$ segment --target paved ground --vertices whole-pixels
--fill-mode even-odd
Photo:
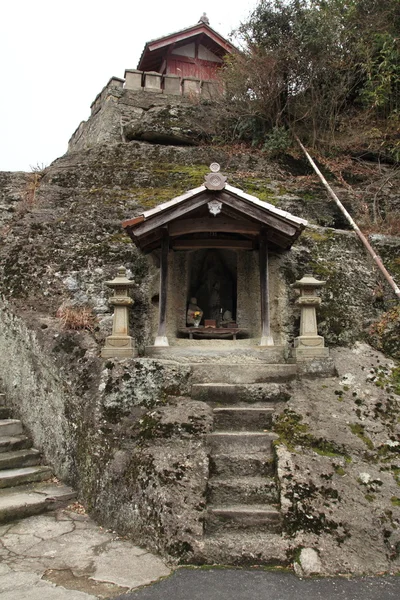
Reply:
[[[114,600],[400,600],[400,577],[360,578],[349,580],[336,578],[312,580],[299,580],[293,574],[284,572],[271,572],[263,570],[203,569],[180,569],[170,577],[160,582],[129,594],[120,597]]]
[[[365,578],[349,580],[337,579],[299,580],[292,573],[260,570],[182,568],[173,573],[159,558],[108,531],[99,527],[76,507],[76,510],[62,511],[29,518],[0,527],[0,600],[96,600],[100,599],[143,600],[398,600],[400,596],[400,577]]]
[[[61,510],[54,513],[27,518],[8,525],[0,526],[0,600],[91,600],[112,598],[168,575],[170,571],[159,558],[99,527],[84,514],[78,512]]]

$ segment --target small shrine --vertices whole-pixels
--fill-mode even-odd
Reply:
[[[183,340],[224,339],[247,340],[249,345],[265,346],[284,345],[280,332],[284,301],[280,302],[286,294],[283,284],[276,275],[274,262],[279,253],[290,248],[306,226],[306,221],[229,185],[218,164],[213,163],[202,185],[124,222],[123,226],[135,245],[144,253],[155,255],[160,271],[159,295],[153,298],[153,305],[157,311],[154,347],[177,345]],[[271,294],[275,301],[271,305]]]
[[[218,70],[222,65],[224,56],[233,52],[234,46],[224,38],[220,34],[210,27],[208,17],[204,13],[198,23],[185,29],[148,42],[146,44],[136,70],[143,72],[153,72],[163,75],[172,75],[181,78],[192,77],[201,80],[215,80]]]

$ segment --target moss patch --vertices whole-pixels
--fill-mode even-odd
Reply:
[[[308,425],[302,422],[303,417],[291,410],[287,409],[277,418],[274,427],[274,431],[279,434],[279,439],[275,443],[284,443],[291,452],[295,452],[295,446],[301,446],[304,448],[308,448],[320,455],[335,458],[346,458],[347,455],[343,448],[334,442],[322,438],[318,438],[309,433],[309,429]]]
[[[372,441],[365,433],[365,427],[362,425],[357,423],[355,424],[350,424],[349,427],[352,433],[361,439],[370,450],[374,450],[374,445]]]

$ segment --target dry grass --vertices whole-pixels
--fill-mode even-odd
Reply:
[[[84,330],[93,331],[96,323],[96,318],[91,307],[87,306],[72,306],[62,305],[57,312],[57,317],[60,319],[63,329],[68,330]]]
[[[28,181],[25,188],[22,199],[19,202],[16,207],[16,211],[19,216],[23,216],[24,214],[28,212],[37,205],[37,192],[40,187],[40,183],[44,175],[44,171],[36,171],[28,174]]]

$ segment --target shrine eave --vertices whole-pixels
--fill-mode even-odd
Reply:
[[[193,249],[205,247],[240,249],[254,249],[258,247],[260,236],[264,236],[273,246],[282,249],[289,249],[307,225],[307,221],[293,215],[236,188],[226,184],[221,190],[211,190],[203,185],[158,206],[122,223],[124,228],[136,246],[145,252],[149,252],[160,247],[163,236],[167,233],[170,239],[170,248],[175,249]],[[211,215],[209,204],[212,200],[220,204],[219,213],[215,216]]]

